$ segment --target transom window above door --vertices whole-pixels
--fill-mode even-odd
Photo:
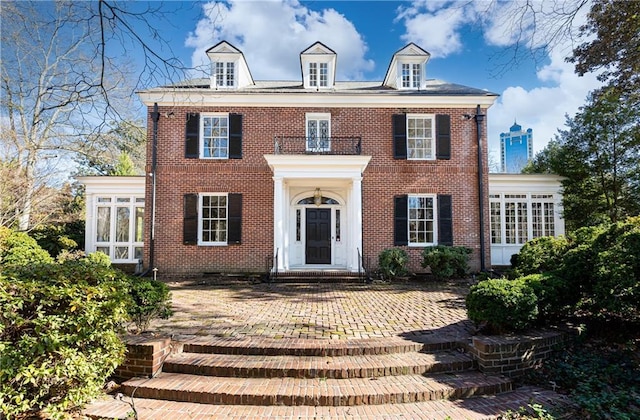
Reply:
[[[317,153],[318,152],[327,152],[331,150],[330,140],[331,136],[331,114],[325,113],[310,113],[306,115],[306,139],[307,137],[306,148],[307,152]]]

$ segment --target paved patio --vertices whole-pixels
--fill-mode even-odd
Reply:
[[[341,340],[424,335],[434,335],[461,340],[470,336],[474,325],[467,319],[464,300],[468,287],[461,283],[396,283],[392,284],[314,283],[301,284],[232,282],[223,284],[189,281],[185,282],[169,282],[175,314],[169,320],[157,320],[152,323],[150,330],[177,338],[183,336],[251,337],[269,339],[314,339]]]

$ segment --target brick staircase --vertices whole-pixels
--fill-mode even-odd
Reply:
[[[200,337],[182,344],[181,350],[167,357],[159,374],[152,378],[133,378],[123,383],[120,391],[126,396],[96,401],[83,412],[86,416],[96,419],[121,419],[135,411],[139,419],[169,419],[188,418],[211,419],[232,417],[252,419],[281,418],[309,419],[332,418],[374,418],[477,419],[492,418],[509,409],[514,410],[533,401],[541,403],[554,402],[555,395],[531,387],[514,391],[512,381],[502,376],[487,376],[477,371],[472,356],[460,350],[459,343],[430,337],[424,338],[419,342],[396,338],[357,340],[254,339],[210,338]]]

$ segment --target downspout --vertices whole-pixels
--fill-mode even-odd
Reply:
[[[476,129],[478,149],[478,194],[479,206],[480,248],[481,268],[481,272],[486,272],[485,259],[486,254],[485,243],[485,228],[484,205],[484,181],[483,177],[484,173],[483,168],[482,128],[482,124],[486,116],[487,115],[481,113],[481,108],[478,104],[476,108],[476,113],[474,116],[476,123]]]
[[[157,103],[154,103],[153,112],[152,110],[151,117],[153,122],[152,141],[152,148],[151,171],[150,175],[152,178],[151,205],[151,218],[149,252],[149,264],[147,270],[142,275],[148,274],[154,267],[155,258],[154,251],[155,233],[156,199],[156,179],[157,157],[158,127],[158,123],[160,116]]]

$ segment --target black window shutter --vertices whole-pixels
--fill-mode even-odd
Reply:
[[[228,231],[227,244],[241,244],[242,219],[242,194],[228,194]]]
[[[196,245],[198,237],[198,194],[185,194],[183,198],[183,208],[184,212],[183,227],[183,245]]]
[[[200,122],[199,113],[187,113],[186,118],[185,151],[185,158],[199,158],[199,144]]]
[[[242,114],[229,114],[229,159],[242,159]]]
[[[438,195],[437,199],[438,203],[438,233],[439,239],[438,244],[452,246],[453,244],[453,229],[452,206],[452,195]]]
[[[406,127],[406,114],[392,114],[393,135],[393,139],[394,159],[407,159],[407,150]]]
[[[447,160],[451,158],[451,150],[450,115],[436,115],[436,155],[437,159],[443,159]]]
[[[394,245],[399,246],[408,245],[408,195],[394,196]]]

